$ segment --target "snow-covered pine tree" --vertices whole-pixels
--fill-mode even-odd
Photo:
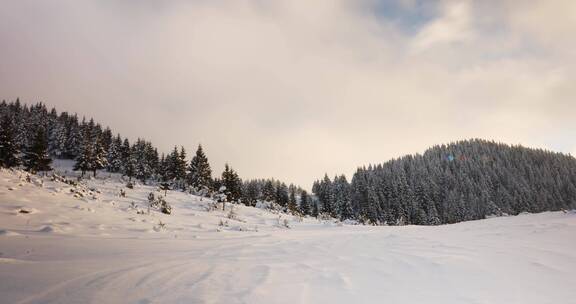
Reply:
[[[158,165],[156,169],[156,173],[158,177],[161,182],[168,182],[169,179],[168,179],[166,167],[166,157],[163,152],[159,160]]]
[[[94,150],[92,154],[93,155],[93,159],[91,161],[91,169],[93,173],[93,176],[96,177],[97,171],[106,168],[107,162],[107,157],[106,159],[107,152],[105,149],[102,136],[98,136],[95,141],[93,147]]]
[[[81,148],[83,141],[77,115],[76,114],[68,118],[66,122],[65,130],[66,134],[65,146],[63,154],[63,158],[71,159],[75,159],[80,153]]]
[[[271,202],[275,202],[276,192],[275,186],[273,181],[271,180],[267,180],[264,185],[264,186],[262,190],[262,198],[264,201]]]
[[[296,193],[297,189],[296,188],[292,183],[289,187],[289,193],[288,210],[293,213],[294,213],[298,212],[298,208],[297,204]]]
[[[108,127],[106,127],[102,132],[100,136],[100,141],[103,148],[106,152],[110,149],[110,145],[112,144],[113,139],[113,135],[111,129]]]
[[[23,159],[24,166],[26,170],[35,173],[52,170],[51,164],[52,160],[49,156],[47,150],[48,148],[46,132],[43,128],[39,127],[36,132],[36,135],[33,140],[30,146],[26,150]]]
[[[320,204],[319,208],[319,212],[325,213],[331,216],[336,216],[336,209],[334,205],[334,196],[332,182],[326,173],[324,177],[321,181],[315,181],[312,189]]]
[[[79,156],[78,154],[75,164],[73,168],[74,171],[81,171],[81,176],[84,177],[85,173],[92,169],[92,164],[94,149],[92,143],[88,137],[85,137],[83,143],[80,150]]]
[[[299,206],[300,212],[304,215],[310,215],[311,213],[311,208],[309,198],[307,191],[303,190],[300,195],[300,202]]]
[[[186,176],[186,165],[185,156],[186,156],[184,148],[182,146],[179,153],[177,146],[175,146],[173,150],[170,154],[166,156],[165,162],[166,176],[177,188],[182,188],[184,180]]]
[[[333,185],[333,193],[334,199],[335,215],[339,217],[342,220],[352,219],[354,216],[351,203],[351,194],[350,185],[343,174],[334,178]]]
[[[238,202],[241,198],[242,194],[242,182],[237,173],[227,164],[225,164],[225,169],[222,174],[222,184],[226,189],[226,194],[228,201],[234,202]]]
[[[209,188],[212,182],[212,172],[207,158],[203,151],[202,145],[199,145],[195,155],[192,159],[188,168],[189,174],[188,172],[187,180],[188,184],[198,190],[207,189]]]
[[[172,151],[172,152],[167,155],[166,154],[165,162],[165,166],[166,176],[168,180],[174,180],[177,176],[177,166],[178,150],[176,146],[175,145]]]
[[[287,207],[289,200],[288,186],[284,183],[281,183],[277,186],[276,191],[276,195],[275,199],[276,203],[277,203],[284,208],[288,208]]]
[[[6,168],[10,168],[14,167],[19,166],[21,162],[19,156],[19,151],[15,139],[15,131],[13,123],[12,118],[5,114],[2,118],[0,125],[0,166]]]
[[[136,173],[136,165],[137,167],[136,158],[136,154],[133,148],[134,147],[130,147],[130,152],[123,166],[123,175],[128,177],[129,178],[129,182],[131,182]]]
[[[52,121],[52,125],[49,132],[48,150],[50,155],[59,158],[64,158],[66,150],[66,125],[67,113],[61,113],[63,114]]]
[[[123,161],[122,158],[122,140],[119,133],[112,141],[108,150],[107,157],[107,170],[110,172],[116,173],[121,171]]]
[[[184,147],[182,145],[180,148],[180,153],[179,151],[178,156],[176,159],[176,177],[180,182],[183,186],[186,179],[187,171],[187,163],[186,158],[187,154]]]
[[[256,204],[260,196],[260,189],[259,182],[256,180],[249,180],[251,181],[244,182],[242,192],[242,201],[245,205],[250,206],[256,206]]]

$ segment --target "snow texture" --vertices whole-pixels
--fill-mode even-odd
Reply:
[[[174,207],[170,216],[148,207],[148,193],[164,194],[155,187],[138,184],[127,190],[118,175],[101,172],[97,179],[89,179],[75,186],[47,177],[32,177],[28,183],[23,172],[0,170],[0,303],[368,303],[486,303],[557,304],[576,303],[576,212],[553,212],[505,217],[440,226],[359,226],[292,216],[244,206],[226,204],[226,210],[210,208],[211,200],[176,191],[169,191],[166,200]],[[69,177],[71,163],[56,162],[60,174]],[[120,189],[126,190],[126,197],[119,197]]]

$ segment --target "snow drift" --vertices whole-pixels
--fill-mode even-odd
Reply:
[[[171,215],[148,209],[147,195],[158,190],[154,186],[136,185],[134,189],[126,189],[126,197],[118,196],[124,185],[118,176],[106,174],[76,186],[46,177],[33,177],[29,183],[22,172],[1,170],[0,178],[0,303],[443,303],[576,303],[575,275],[576,269],[576,214],[572,212],[553,212],[506,217],[439,226],[358,226],[298,217],[250,207],[228,205],[225,211],[210,209],[211,200],[169,190],[166,200],[174,207]]]

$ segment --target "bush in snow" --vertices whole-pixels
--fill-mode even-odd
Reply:
[[[161,204],[160,210],[162,213],[170,215],[172,212],[172,208],[166,201],[162,199]]]
[[[157,198],[150,203],[150,207],[153,208],[157,209],[161,212],[168,215],[172,213],[172,208],[165,200],[162,196],[158,196]]]

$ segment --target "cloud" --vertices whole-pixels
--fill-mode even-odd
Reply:
[[[473,34],[470,22],[471,15],[470,11],[471,5],[469,1],[455,1],[444,4],[441,10],[441,15],[430,23],[425,25],[417,35],[414,40],[414,46],[415,51],[421,51],[439,44],[461,43],[470,40]]]
[[[396,15],[374,13],[378,0],[261,1],[257,0],[107,2],[62,0],[47,2],[7,1],[0,13],[0,40],[4,42],[0,59],[0,91],[7,100],[19,96],[28,101],[41,100],[58,108],[91,116],[132,138],[144,135],[165,151],[180,143],[191,150],[201,141],[217,172],[227,160],[244,178],[272,176],[309,186],[313,179],[325,174],[352,173],[357,165],[384,161],[407,153],[421,152],[430,145],[463,138],[482,137],[540,147],[574,147],[576,81],[573,39],[567,39],[576,26],[569,12],[574,4],[566,1],[399,1]],[[425,16],[408,25],[397,19],[414,20],[414,16]]]

